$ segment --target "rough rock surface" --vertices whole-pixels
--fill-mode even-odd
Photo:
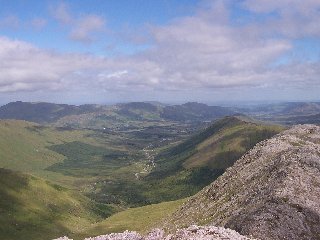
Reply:
[[[195,224],[203,225],[208,224],[230,228],[235,230],[241,234],[263,239],[290,239],[294,240],[315,239],[320,239],[320,127],[313,125],[298,125],[270,139],[259,143],[240,159],[219,178],[188,201],[163,224],[165,228],[172,231],[178,228]]]
[[[126,231],[122,233],[115,233],[94,237],[84,239],[87,240],[251,240],[249,238],[242,236],[233,230],[219,227],[209,226],[197,226],[195,225],[188,228],[182,229],[177,230],[175,234],[170,234],[166,236],[163,230],[159,229],[155,229],[150,232],[147,236],[141,236],[139,233],[131,231]],[[72,240],[65,237],[55,240]]]

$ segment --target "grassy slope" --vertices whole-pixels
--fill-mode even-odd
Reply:
[[[208,166],[212,169],[225,169],[233,164],[233,162],[243,155],[243,153],[250,149],[259,141],[269,138],[280,131],[281,127],[273,126],[258,125],[253,123],[239,122],[235,121],[230,126],[222,128],[222,129],[199,144],[195,148],[195,153],[184,162],[183,165],[186,169],[198,167]]]
[[[188,140],[174,147],[170,148],[162,154],[158,156],[157,163],[157,167],[153,173],[146,178],[154,187],[149,188],[147,192],[148,196],[152,199],[156,192],[161,192],[164,197],[162,200],[166,201],[193,195],[202,188],[210,183],[223,173],[226,168],[230,166],[248,150],[254,146],[258,142],[271,137],[283,129],[278,126],[273,126],[259,125],[254,123],[242,121],[235,117],[228,117],[221,120],[217,121],[210,127],[195,135]]]
[[[99,235],[108,233],[117,232],[122,232],[128,230],[137,231],[141,233],[144,233],[153,228],[157,226],[157,223],[174,212],[176,210],[186,201],[186,199],[182,199],[177,201],[163,202],[158,204],[154,204],[136,208],[132,208],[115,214],[105,220],[93,225],[89,228],[83,230],[82,233],[75,234],[73,237],[79,239],[86,237]]]
[[[213,123],[212,125],[199,133],[193,136],[186,141],[174,147],[170,148],[159,155],[157,160],[158,166],[156,173],[163,173],[164,174],[177,171],[183,168],[188,169],[198,167],[223,168],[229,167],[235,157],[224,157],[223,155],[227,153],[238,153],[242,155],[245,151],[253,147],[258,142],[268,138],[269,138],[284,129],[279,126],[258,124],[241,120],[236,117],[227,117]],[[219,162],[224,166],[215,166]]]
[[[27,239],[50,239],[82,230],[85,227],[92,223],[100,220],[104,217],[109,215],[113,212],[113,208],[106,205],[97,204],[78,193],[33,176],[0,168],[0,239],[4,240]]]
[[[131,153],[124,145],[116,144],[122,140],[119,136],[109,135],[98,136],[96,132],[88,130],[78,130],[58,129],[47,127],[43,127],[34,123],[12,120],[0,120],[0,167],[26,172],[57,182],[61,184],[70,186],[79,184],[86,177],[86,181],[94,177],[96,173],[102,170],[98,164],[102,164],[114,171],[115,169],[110,167],[112,164],[117,166],[117,172],[123,166],[127,167],[125,160],[129,158]],[[95,163],[96,170],[84,169],[85,165],[89,165]],[[117,155],[119,162],[112,162]],[[80,157],[85,152],[86,159]],[[57,171],[60,166],[62,171]]]
[[[68,177],[53,172],[45,171],[45,169],[53,164],[63,161],[64,156],[48,149],[49,146],[62,143],[75,141],[79,139],[82,139],[87,132],[83,131],[55,131],[50,128],[42,127],[36,124],[24,121],[8,120],[0,120],[0,167],[21,171],[27,172],[51,179],[57,179],[62,177],[64,179]],[[86,138],[86,142],[94,142],[94,139]]]
[[[141,154],[141,150],[148,140],[145,136],[132,140],[127,137],[117,136],[110,134],[105,134],[97,131],[83,130],[57,129],[49,127],[44,127],[36,124],[23,121],[7,120],[2,120],[0,123],[0,167],[26,172],[55,182],[61,185],[78,189],[85,192],[89,196],[99,202],[119,204],[127,206],[139,206],[166,200],[161,198],[162,191],[152,193],[151,195],[146,192],[153,188],[153,184],[136,178],[135,173],[140,173],[145,166],[145,155]],[[156,137],[158,133],[161,129],[156,129],[157,133],[153,133],[154,129],[150,129],[151,133],[147,132],[145,134]],[[170,129],[165,130],[170,132]]]

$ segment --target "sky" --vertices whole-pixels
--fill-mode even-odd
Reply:
[[[283,101],[320,101],[320,0],[114,0],[67,0],[63,1],[43,0],[0,0],[0,104],[15,101],[40,101],[75,104],[94,103],[110,103],[134,101],[157,101],[171,103],[194,101],[207,103],[230,102]]]

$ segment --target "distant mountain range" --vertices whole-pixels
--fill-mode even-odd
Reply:
[[[210,106],[203,104],[191,102],[181,105],[167,106],[155,103],[139,102],[134,102],[109,106],[99,105],[83,105],[77,106],[73,105],[46,103],[32,103],[19,101],[17,102],[12,102],[0,107],[0,119],[9,119],[24,120],[42,124],[55,123],[76,127],[82,124],[81,127],[92,127],[97,126],[101,127],[105,123],[117,121],[121,122],[130,121],[157,121],[161,120],[168,121],[188,122],[201,121],[211,121],[229,115],[235,114],[236,113],[228,108],[215,106]]]
[[[316,124],[320,124],[320,118],[319,120],[320,110],[320,102],[287,102],[289,103],[267,104],[250,106],[245,108],[238,108],[234,109],[234,110],[261,120],[263,121],[272,122],[285,125],[291,125],[305,123]]]
[[[209,106],[205,104],[193,102],[189,102],[181,105],[168,106],[164,108],[160,116],[165,119],[169,120],[178,121],[211,121],[225,116],[229,116],[235,114],[235,112],[229,109],[224,107],[214,106]]]
[[[34,122],[39,123],[50,123],[54,122],[63,117],[70,115],[76,115],[95,112],[99,111],[101,108],[96,105],[85,105],[77,106],[64,104],[42,103],[43,102],[38,103],[34,103],[17,101],[18,102],[12,102],[0,107],[0,119],[9,119],[22,120]]]
[[[241,108],[214,106],[209,106],[205,104],[195,102],[191,102],[180,105],[166,105],[154,102],[135,102],[111,105],[97,105],[91,104],[78,106],[74,105],[47,103],[34,103],[17,101],[10,103],[0,107],[0,119],[9,119],[24,120],[44,124],[54,124],[57,126],[64,126],[78,128],[118,128],[120,124],[130,123],[130,125],[135,125],[135,122],[144,121],[148,122],[159,121],[168,121],[184,123],[209,122],[227,116],[243,114],[264,121],[288,125],[300,123],[305,123],[320,124],[320,120],[318,116],[320,113],[320,103],[314,102],[295,102],[272,104],[253,105]]]

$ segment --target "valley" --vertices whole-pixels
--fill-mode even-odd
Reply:
[[[274,124],[269,118],[265,123],[263,117],[257,117],[257,110],[246,110],[248,117],[234,108],[214,107],[196,103],[168,106],[157,103],[132,103],[109,106],[91,105],[79,106],[59,105],[43,103],[27,103],[17,102],[0,107],[0,118],[12,118],[0,120],[0,167],[1,183],[4,190],[3,194],[9,194],[14,204],[0,217],[7,232],[1,236],[4,240],[19,239],[23,234],[41,240],[46,231],[51,238],[67,235],[75,239],[82,239],[86,237],[127,230],[135,230],[144,234],[150,229],[161,225],[164,218],[175,212],[190,197],[196,194],[217,179],[241,157],[258,143],[272,137],[288,128],[288,125]],[[39,205],[45,212],[53,199],[63,199],[57,205],[57,215],[40,215]],[[24,178],[21,188],[26,193],[10,193],[12,187],[6,179]],[[50,219],[47,226],[40,225],[38,233],[33,235],[34,228],[25,224],[29,222],[35,225],[42,219]],[[21,108],[27,111],[29,107],[38,114],[31,119],[27,114],[19,114]],[[43,201],[40,196],[32,200],[25,196],[38,195],[40,190],[51,198]],[[76,213],[68,206],[67,199],[78,204],[76,208],[82,209],[80,213]],[[29,230],[16,233],[15,223]],[[293,114],[286,115],[285,111],[281,110],[288,120]],[[13,220],[6,223],[7,216],[12,216]],[[308,114],[313,114],[315,110],[309,107]],[[48,229],[49,225],[55,228],[51,234]],[[21,206],[21,202],[29,202],[25,208]],[[146,222],[144,213],[150,214]],[[274,119],[278,118],[278,113],[274,112]],[[5,200],[0,208],[5,208]],[[26,217],[16,219],[21,214]],[[294,116],[300,119],[305,115]],[[41,185],[43,189],[38,189],[37,185]],[[65,213],[66,208],[71,210]]]

